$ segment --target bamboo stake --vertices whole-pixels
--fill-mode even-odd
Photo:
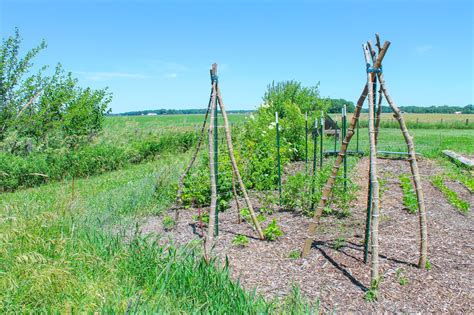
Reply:
[[[233,172],[238,183],[250,213],[251,218],[260,239],[264,241],[264,236],[260,225],[255,214],[253,207],[248,196],[247,191],[241,177],[240,173],[238,169],[237,164],[234,153],[233,145],[230,131],[228,119],[224,103],[222,99],[219,86],[215,86],[216,92],[216,96],[220,107],[224,122],[224,127],[229,154],[231,161]],[[212,70],[214,75],[217,75],[217,64],[212,64]]]
[[[215,110],[217,103],[216,83],[213,79],[212,83],[212,87],[211,106],[210,110],[211,114],[210,124],[208,132],[209,150],[210,181],[211,185],[211,203],[209,211],[209,220],[207,233],[207,237],[205,241],[205,258],[209,263],[211,251],[213,245],[214,239],[214,232],[215,217],[217,209],[217,191],[216,180],[215,171],[216,173],[215,164],[213,151],[214,149],[214,139],[215,125],[214,116],[216,112]]]
[[[343,141],[335,162],[333,166],[331,174],[323,189],[321,198],[312,220],[309,226],[306,239],[302,251],[302,257],[306,257],[310,250],[322,212],[328,201],[330,192],[335,182],[338,171],[342,162],[343,158],[346,153],[348,145],[354,133],[354,129],[359,118],[362,106],[367,96],[368,88],[367,84],[366,84],[359,99],[347,133]],[[381,63],[389,46],[389,42],[386,42],[376,61],[376,66],[380,66]]]
[[[387,89],[384,78],[383,73],[378,74],[381,90],[382,90],[389,105],[392,109],[395,117],[399,124],[405,140],[406,142],[409,156],[409,160],[411,171],[417,197],[419,218],[420,234],[420,255],[418,265],[419,268],[424,268],[427,260],[427,246],[428,241],[427,230],[427,222],[423,191],[417,163],[413,139],[409,133],[402,115],[398,107],[390,95]]]
[[[178,183],[178,190],[176,199],[175,204],[176,202],[175,211],[175,222],[178,222],[179,218],[179,208],[182,203],[182,197],[184,186],[184,180],[192,167],[196,159],[198,154],[204,137],[204,133],[209,113],[211,107],[212,97],[212,88],[207,109],[201,128],[197,144],[194,152],[192,157],[185,170],[180,177]]]
[[[374,98],[374,88],[373,83],[374,77],[374,73],[367,71],[368,98],[369,104],[369,114],[368,123],[370,146],[370,181],[372,189],[372,194],[371,237],[371,285],[375,284],[379,277],[378,271],[379,267],[379,246],[378,242],[379,208],[379,183],[377,177],[377,153],[375,141],[375,130],[374,113],[375,109]],[[370,51],[367,44],[363,45],[365,58],[368,67],[371,63]]]

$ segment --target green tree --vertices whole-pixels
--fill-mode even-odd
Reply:
[[[43,65],[37,73],[31,74],[34,57],[42,50],[46,48],[44,40],[36,47],[27,52],[24,56],[20,56],[20,47],[22,40],[17,28],[14,35],[2,40],[0,52],[0,146],[2,150],[18,154],[28,153],[32,150],[42,150],[50,148],[58,148],[66,146],[76,146],[86,142],[101,130],[106,112],[111,99],[111,94],[105,89],[95,90],[79,87],[77,79],[73,78],[70,72],[65,72],[60,64],[57,65],[52,75],[48,76],[44,74],[47,67]]]

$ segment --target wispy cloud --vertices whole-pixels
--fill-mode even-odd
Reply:
[[[434,48],[432,47],[434,46],[427,44],[423,44],[425,45],[420,45],[416,46],[415,50],[418,55],[421,56],[425,55]]]
[[[178,77],[178,74],[174,72],[170,72],[172,73],[166,73],[163,75],[164,77],[169,79],[173,79]]]
[[[142,74],[137,73],[121,72],[96,72],[80,71],[76,71],[74,72],[80,75],[81,75],[86,79],[94,81],[104,81],[112,79],[122,78],[133,79],[142,79],[149,78],[150,76]]]

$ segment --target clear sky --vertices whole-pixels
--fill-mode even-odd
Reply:
[[[97,87],[108,86],[115,96],[112,105],[113,112],[163,108],[206,108],[210,86],[208,69],[213,62],[219,63],[220,84],[226,106],[231,109],[253,109],[259,104],[268,82],[294,79],[308,85],[320,84],[320,95],[356,101],[366,80],[365,67],[361,45],[365,40],[373,40],[375,31],[380,33],[383,40],[390,40],[392,44],[385,59],[384,71],[387,84],[398,105],[465,105],[474,103],[473,20],[474,0],[464,0],[332,1],[188,1],[26,0],[0,0],[0,31],[2,38],[13,33],[14,27],[18,26],[24,39],[24,48],[31,48],[44,38],[49,46],[37,59],[37,63],[53,65],[60,62],[79,79],[82,85]]]

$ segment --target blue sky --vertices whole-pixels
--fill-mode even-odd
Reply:
[[[37,59],[37,63],[53,65],[60,62],[80,80],[81,84],[98,88],[108,86],[114,94],[112,106],[113,112],[163,108],[204,108],[207,104],[210,85],[208,70],[213,61],[219,64],[220,84],[226,106],[231,109],[252,109],[259,104],[268,82],[294,79],[308,85],[320,84],[320,95],[356,101],[366,79],[361,43],[372,39],[375,32],[380,33],[383,40],[390,40],[392,44],[385,59],[384,70],[387,84],[398,105],[466,105],[474,102],[473,21],[474,1],[467,0],[425,1],[420,0],[366,1],[150,1],[65,0],[61,1],[0,0],[0,32],[3,38],[11,33],[17,25],[23,37],[25,48],[31,48],[44,38],[49,46]]]

